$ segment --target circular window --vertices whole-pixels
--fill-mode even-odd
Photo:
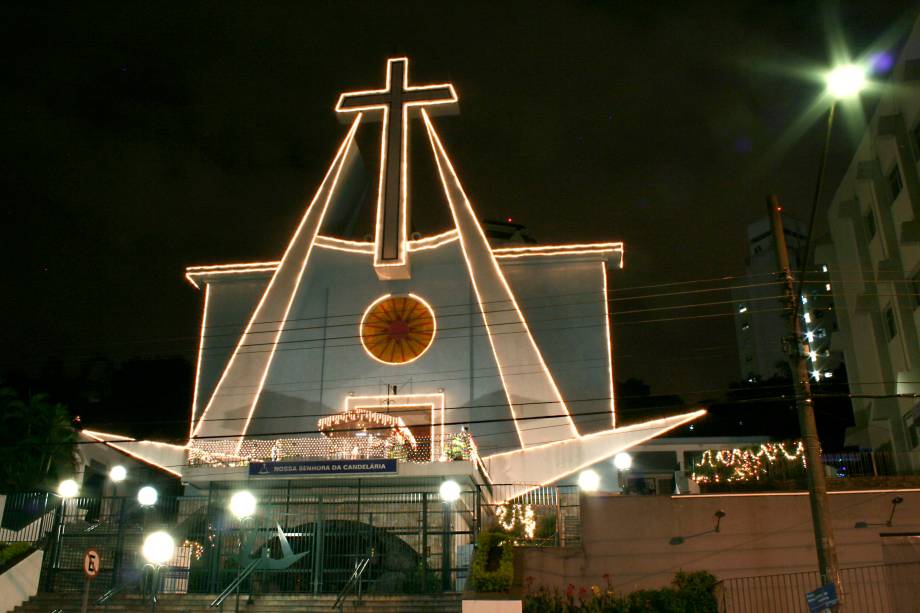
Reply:
[[[362,343],[367,352],[376,360],[389,364],[405,364],[413,361],[422,355],[432,343],[436,328],[434,315],[430,307],[423,301],[414,295],[400,296],[387,295],[372,303],[365,313],[361,323],[360,334]]]

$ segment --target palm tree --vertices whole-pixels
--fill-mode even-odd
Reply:
[[[0,389],[0,491],[9,492],[30,490],[43,485],[51,486],[58,476],[72,473],[76,462],[76,435],[69,412],[64,405],[52,402],[46,394],[31,395],[25,401],[11,388]]]

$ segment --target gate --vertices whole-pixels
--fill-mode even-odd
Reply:
[[[436,483],[380,485],[351,480],[339,486],[317,486],[298,481],[246,485],[259,501],[256,516],[240,523],[226,508],[234,490],[225,483],[212,483],[207,495],[163,498],[152,508],[140,508],[133,498],[77,498],[66,500],[58,508],[45,559],[42,588],[45,592],[79,590],[83,588],[82,557],[86,548],[95,548],[102,557],[102,571],[91,587],[100,593],[120,584],[137,580],[144,563],[140,551],[144,535],[158,528],[172,533],[177,546],[175,558],[162,570],[164,592],[218,593],[236,577],[238,571],[257,556],[269,558],[254,572],[243,589],[257,593],[336,593],[345,585],[357,561],[366,557],[371,561],[362,579],[365,593],[398,594],[461,590],[479,521],[480,491],[471,489],[450,505],[440,501]]]

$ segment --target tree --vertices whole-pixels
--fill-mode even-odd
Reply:
[[[41,487],[51,488],[58,478],[73,472],[76,462],[76,443],[77,437],[69,412],[63,404],[52,402],[46,394],[29,395],[25,400],[10,388],[2,388],[0,392],[0,491],[7,492],[25,491]]]

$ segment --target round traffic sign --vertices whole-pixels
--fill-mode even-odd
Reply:
[[[93,549],[89,549],[85,552],[83,564],[83,569],[85,576],[89,579],[95,578],[99,573],[101,565],[101,558],[98,552]]]

